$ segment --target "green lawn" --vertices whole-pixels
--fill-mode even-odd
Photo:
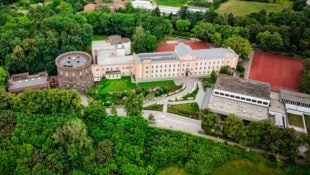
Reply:
[[[215,11],[222,14],[227,13],[227,14],[231,13],[235,15],[233,16],[244,16],[254,12],[259,12],[259,11],[264,9],[265,10],[269,13],[270,12],[279,12],[286,8],[291,8],[292,4],[292,2],[286,0],[282,0],[281,4],[268,3],[264,3],[249,1],[243,1],[229,0],[229,1],[222,4],[221,3],[220,7]]]
[[[105,40],[109,37],[105,35],[93,35],[92,37],[92,41]]]
[[[174,82],[172,80],[162,81],[147,82],[139,83],[132,83],[130,77],[122,77],[121,79],[113,80],[103,79],[97,87],[94,88],[98,89],[101,93],[108,93],[113,91],[117,91],[122,92],[122,91],[131,90],[139,87],[144,88],[157,87],[155,86],[166,87],[175,86]]]
[[[187,3],[187,0],[155,0],[155,1],[157,5],[170,6],[178,7],[182,6]]]
[[[251,162],[248,160],[234,160],[236,161],[231,161],[226,163],[222,166],[216,169],[212,174],[213,175],[284,175],[287,174],[282,171],[272,168],[269,167],[262,163],[255,163]]]
[[[304,115],[307,129],[308,133],[310,133],[310,115]]]
[[[158,175],[191,175],[182,169],[178,167],[170,167],[165,169],[161,171],[160,171]]]
[[[304,127],[303,123],[302,116],[288,113],[288,117],[289,125],[291,125],[303,128]]]
[[[197,103],[189,103],[187,104],[170,105],[169,105],[167,110],[170,114],[171,113],[187,117],[194,118],[198,119],[199,117],[198,113],[199,111],[199,105],[198,107]]]

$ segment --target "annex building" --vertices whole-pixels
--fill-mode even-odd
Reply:
[[[99,81],[103,77],[110,79],[116,79],[122,76],[133,76],[136,81],[151,81],[155,79],[166,79],[190,76],[194,77],[203,76],[209,76],[212,70],[219,71],[221,67],[227,65],[232,68],[236,68],[239,56],[230,48],[218,48],[194,50],[189,46],[182,43],[178,43],[174,51],[168,52],[162,52],[144,53],[129,55],[128,42],[123,43],[121,42],[101,42],[92,42],[94,63],[92,66],[92,72],[95,81]]]
[[[211,109],[211,111],[224,115],[234,114],[243,119],[247,121],[256,121],[261,120],[268,119],[268,110],[270,103],[270,84],[268,83],[240,78],[236,77],[219,74],[215,85],[211,89],[210,93],[206,93],[205,99],[209,101],[202,107]]]

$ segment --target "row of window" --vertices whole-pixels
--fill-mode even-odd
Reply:
[[[154,68],[161,68],[174,67],[178,67],[182,65],[180,64],[166,64],[164,65],[153,65],[149,67]],[[215,64],[220,64],[220,62],[221,61],[214,61],[212,62],[198,62],[197,61],[196,66],[201,65],[207,65],[209,63],[210,66],[212,63]],[[183,67],[187,66],[191,66],[190,65],[188,62],[187,64],[183,64]],[[230,61],[228,60],[227,59],[226,64],[229,64]],[[146,69],[150,68],[148,67],[150,66],[145,66]],[[224,64],[224,59],[221,63]],[[194,64],[193,65],[194,67]]]
[[[151,70],[150,73],[158,73],[165,72],[169,72],[173,71],[173,72],[177,71],[178,73],[179,69],[179,68],[175,69],[165,69],[155,70]],[[195,69],[192,68],[187,70],[192,71],[196,71],[198,73],[198,70],[202,70],[201,68],[199,69],[195,68]],[[219,66],[214,67],[216,66],[209,67],[211,66],[207,67],[209,68],[204,68],[205,69],[210,69],[210,68],[215,69],[219,69]],[[147,74],[150,72],[146,70],[145,73]],[[182,70],[183,71],[185,71],[184,67]],[[199,72],[200,75],[202,73],[200,72]],[[205,74],[205,71],[204,72]]]
[[[78,73],[77,72],[73,72],[72,71],[71,76],[76,76],[76,74],[75,73],[77,73],[77,76],[78,75],[82,76],[84,73],[84,71],[81,71]],[[61,75],[65,74],[65,75],[67,78],[70,74],[67,72],[63,73],[62,71],[59,71],[60,76]],[[87,68],[85,71],[85,74],[89,73],[88,72]]]
[[[220,96],[233,98],[239,100],[247,102],[250,102],[259,104],[268,105],[268,102],[263,101],[249,98],[247,98],[239,96],[226,93],[215,91],[215,94]]]
[[[286,103],[290,104],[295,105],[306,107],[310,107],[310,104],[307,104],[299,102],[289,100],[285,99],[282,99],[281,101],[282,103]]]

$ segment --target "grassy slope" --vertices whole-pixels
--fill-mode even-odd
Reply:
[[[248,160],[235,160],[237,161],[232,161],[228,162],[222,166],[216,169],[212,174],[213,175],[285,175],[285,173],[279,170],[274,169],[266,166],[265,164],[259,163],[255,163],[251,162]]]
[[[187,4],[187,0],[155,0],[155,1],[157,5],[170,6],[179,7],[185,4],[186,2]]]
[[[254,12],[259,12],[259,11],[264,9],[265,10],[268,12],[279,12],[286,8],[290,8],[292,3],[284,0],[282,4],[264,3],[257,2],[243,1],[239,1],[231,0],[229,1],[224,3],[215,11],[222,14],[227,13],[227,14],[232,13],[236,16],[244,16]]]
[[[310,133],[310,116],[309,115],[305,115],[305,120],[308,133]]]
[[[191,175],[182,169],[178,167],[170,167],[166,169],[159,172],[159,175]]]

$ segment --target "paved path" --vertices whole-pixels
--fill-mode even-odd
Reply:
[[[153,113],[155,120],[154,124],[151,124],[151,126],[168,129],[180,131],[194,135],[212,140],[216,142],[222,143],[226,143],[230,145],[236,146],[249,150],[260,153],[264,153],[269,155],[273,155],[280,159],[284,160],[288,159],[284,156],[264,151],[264,150],[246,147],[234,142],[231,142],[221,138],[217,137],[215,137],[198,133],[202,130],[201,125],[201,120],[199,120],[188,118],[174,114],[168,113],[164,113],[159,111],[143,110],[143,116],[147,121],[149,115]],[[123,108],[117,108],[118,114],[118,115],[122,116],[126,116],[126,114]],[[108,112],[110,112],[110,109],[107,109]]]
[[[243,65],[245,69],[244,76],[245,79],[249,79],[251,68],[251,67],[253,60],[254,54],[254,50],[250,55],[249,57],[251,58],[247,61],[245,61],[241,64]]]

